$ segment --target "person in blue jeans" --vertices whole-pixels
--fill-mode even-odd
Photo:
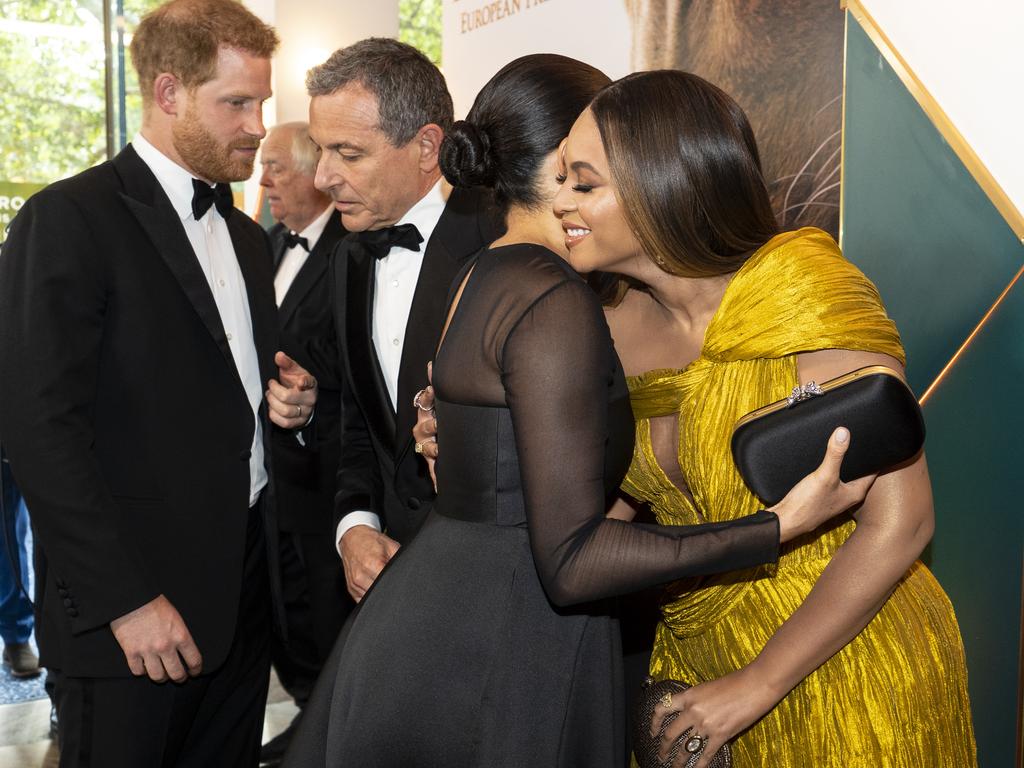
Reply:
[[[39,660],[28,642],[33,630],[33,607],[27,595],[29,575],[29,557],[26,545],[28,529],[28,513],[5,456],[2,457],[2,506],[0,510],[2,533],[0,537],[0,637],[3,641],[3,663],[15,677],[24,678],[34,677],[40,674]]]

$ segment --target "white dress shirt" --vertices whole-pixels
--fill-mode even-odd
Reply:
[[[408,319],[426,247],[446,204],[441,193],[441,182],[439,182],[405,214],[397,224],[414,224],[423,238],[420,252],[394,246],[384,258],[376,259],[374,298],[372,314],[372,339],[392,405],[396,407],[399,371]],[[357,510],[349,513],[339,522],[335,541],[339,543],[345,532],[357,525],[366,525],[378,531],[382,529],[378,515],[368,511]]]
[[[275,274],[274,282],[276,305],[280,307],[292,283],[306,261],[322,234],[332,214],[336,215],[333,203],[310,224],[297,235],[306,239],[309,247],[308,251],[298,244],[287,249],[283,255]]]
[[[163,154],[139,133],[134,137],[132,144],[137,154],[155,175],[181,221],[196,258],[207,279],[226,335],[226,339],[253,412],[253,437],[249,457],[250,479],[249,506],[254,506],[267,482],[261,426],[257,414],[263,398],[263,390],[254,339],[246,287],[225,220],[212,205],[199,221],[194,219],[191,206],[193,195],[192,174]]]

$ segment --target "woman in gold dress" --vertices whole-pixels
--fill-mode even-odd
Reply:
[[[651,505],[661,524],[696,524],[749,513],[762,506],[741,480],[730,455],[731,428],[742,414],[784,397],[800,382],[824,381],[865,365],[884,364],[901,372],[905,361],[900,339],[871,282],[843,257],[830,235],[813,228],[779,234],[761,177],[755,140],[743,112],[728,95],[699,78],[676,70],[633,74],[602,91],[572,129],[563,154],[566,178],[555,201],[575,269],[615,272],[628,280],[607,317],[629,382],[638,431],[633,462],[623,487],[628,494]],[[689,726],[707,741],[701,768],[722,743],[731,739],[737,767],[975,767],[976,761],[962,642],[950,602],[919,556],[931,537],[934,525],[931,492],[924,454],[878,478],[859,510],[785,546],[777,565],[674,584],[663,606],[650,670],[656,679],[674,678],[698,684],[671,700],[679,715],[665,731],[665,747]]]

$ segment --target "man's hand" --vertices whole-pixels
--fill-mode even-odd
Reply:
[[[269,408],[269,415],[272,422],[278,426],[287,429],[297,429],[305,426],[311,418],[317,398],[317,381],[312,375],[284,353],[279,351],[275,356],[275,362],[279,368],[279,380],[270,380],[265,394]]]
[[[153,682],[162,683],[169,679],[181,683],[189,676],[194,677],[201,672],[202,658],[183,619],[175,608],[165,596],[161,595],[148,603],[112,621],[110,627],[125,656],[132,674],[137,676],[148,675]]]
[[[348,591],[355,601],[359,602],[387,563],[399,549],[400,545],[396,541],[366,525],[356,525],[345,532],[339,542],[339,548],[343,562]]]

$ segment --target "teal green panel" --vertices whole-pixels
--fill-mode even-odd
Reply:
[[[1024,373],[1024,280],[1019,281],[927,401],[924,410],[929,433],[926,445],[939,525],[931,550],[932,569],[954,603],[967,650],[975,729],[982,766],[1011,766],[1014,759],[1020,665],[1019,632],[1021,624],[1021,566],[1024,555],[1024,518],[1021,499],[1021,458],[1024,454],[1024,408],[1021,385]]]
[[[852,16],[848,16],[846,88],[843,237],[844,252],[874,280],[902,334],[909,358],[909,381],[919,394],[933,381],[1024,264],[1024,247]],[[1024,533],[1020,464],[1024,449],[1024,406],[1021,383],[1024,375],[1024,279],[1010,293],[926,403],[927,448],[935,497],[936,533],[927,559],[953,601],[964,637],[980,766],[990,768],[1014,765],[1016,750]]]
[[[909,357],[908,376],[913,389],[920,395],[935,378],[1024,262],[1024,247],[852,16],[848,15],[846,88],[843,238],[843,251],[875,282],[901,332]]]

